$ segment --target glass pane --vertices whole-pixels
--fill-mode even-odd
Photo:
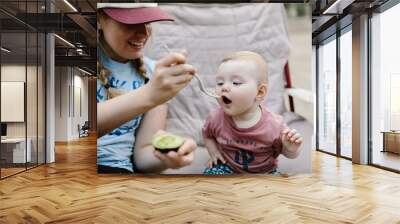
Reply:
[[[0,26],[2,50],[1,67],[2,95],[2,100],[1,112],[15,117],[12,119],[2,116],[3,126],[2,136],[4,134],[0,150],[4,153],[0,156],[1,177],[7,176],[34,166],[45,161],[44,140],[45,112],[44,114],[45,84],[44,68],[45,62],[45,35],[37,32],[33,27],[26,25],[23,21],[35,22],[30,20],[39,18],[34,14],[44,12],[45,8],[45,1],[30,1],[20,0],[14,1],[4,0],[0,2],[0,7],[14,16],[11,16],[0,12]],[[4,96],[8,100],[3,100]]]
[[[340,149],[343,156],[351,158],[352,156],[352,32],[350,31],[340,36],[340,66],[341,70],[340,87],[340,108],[341,130],[341,145]]]
[[[372,19],[372,48],[373,53],[372,56],[372,79],[371,83],[372,87],[372,142],[372,163],[394,169],[400,170],[400,106],[399,102],[400,88],[400,64],[398,60],[398,53],[400,49],[398,42],[400,38],[400,33],[393,29],[400,20],[400,5],[397,5],[392,8],[380,14],[375,15]]]
[[[24,170],[25,170],[26,160],[30,158],[30,150],[26,151],[26,134],[25,111],[26,68],[26,37],[25,33],[2,33],[1,34],[1,47],[8,50],[1,50],[1,107],[1,120],[4,130],[2,134],[1,147],[1,168],[2,178]]]
[[[37,137],[38,133],[38,71],[38,32],[29,29],[27,36],[27,49],[28,54],[27,69],[27,131],[27,141],[29,145],[30,143],[31,156],[30,160],[27,164],[28,168],[37,166],[38,162],[38,141]],[[38,2],[34,1],[35,2],[27,2],[27,6],[26,11],[30,15],[27,20],[37,20],[38,16],[31,16],[39,11],[39,7]],[[37,21],[31,21],[36,25]]]
[[[45,34],[39,34],[38,57],[39,61],[38,66],[38,122],[38,164],[42,164],[45,163],[45,61],[46,57],[45,48]]]
[[[319,129],[319,133],[318,145],[321,150],[333,153],[336,153],[336,40],[334,39],[326,44],[322,45],[318,48],[319,54],[319,59],[318,63],[319,67],[318,75],[318,95],[319,117],[318,121]]]
[[[27,33],[28,52],[27,73],[27,93],[26,97],[27,105],[27,134],[28,150],[30,147],[30,152],[32,152],[27,155],[30,157],[27,164],[28,168],[33,167],[37,165],[37,136],[38,128],[37,109],[38,109],[37,105],[38,101],[37,100],[38,96],[37,91],[38,91],[37,84],[37,79],[38,69],[37,65],[38,61],[38,57],[37,55],[38,51],[37,46],[38,37],[36,31],[31,33]]]

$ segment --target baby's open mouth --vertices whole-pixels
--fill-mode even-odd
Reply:
[[[233,102],[228,98],[226,96],[222,96],[222,99],[225,104],[229,104]]]

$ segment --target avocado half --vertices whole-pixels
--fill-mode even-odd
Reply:
[[[167,153],[170,151],[178,151],[179,147],[183,145],[184,140],[182,137],[178,136],[169,133],[167,134],[161,134],[154,137],[152,141],[152,144],[155,149],[163,153]]]

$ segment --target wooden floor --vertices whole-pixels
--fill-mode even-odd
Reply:
[[[57,145],[56,156],[56,163],[39,167],[0,181],[0,223],[172,223],[316,223],[400,223],[400,175],[368,166],[352,165],[350,161],[336,158],[319,152],[313,153],[313,173],[288,177],[266,176],[209,177],[199,176],[156,176],[142,176],[100,175],[96,173],[96,138],[90,137],[78,142]]]
[[[26,170],[25,166],[24,168],[19,168],[19,167],[17,168],[1,168],[1,178],[2,178],[18,173]]]
[[[5,167],[7,168],[2,167],[0,171],[1,173],[1,178],[5,178],[9,176],[14,175],[18,173],[26,171],[28,169],[32,169],[38,166],[37,165],[35,162],[35,164],[31,163],[27,163],[27,167],[26,168],[24,164],[20,165],[19,163],[18,167]]]
[[[373,156],[373,163],[379,165],[387,167],[398,170],[400,170],[400,154],[393,153],[389,152],[382,152],[378,150],[375,150]]]

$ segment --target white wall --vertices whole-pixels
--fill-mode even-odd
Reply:
[[[8,65],[2,65],[1,68],[1,81],[13,81],[24,82],[26,83],[25,77],[26,73],[26,69],[25,65],[21,65],[15,64],[14,65],[10,64]],[[25,137],[25,123],[23,122],[9,122],[11,123],[7,123],[7,133],[8,137]],[[28,71],[32,69],[33,68],[28,66]],[[1,108],[1,110],[6,110],[9,108]],[[4,97],[3,95],[2,98]]]
[[[68,112],[69,102],[68,104],[69,97],[68,92],[69,84],[68,67],[55,67],[55,87],[56,85],[55,92],[55,141],[68,141],[68,119],[69,115]]]
[[[26,108],[24,101],[20,112],[27,115],[26,121],[18,122],[7,122],[7,137],[12,138],[24,138],[26,135],[31,145],[28,147],[31,149],[32,161],[35,162],[38,157],[40,163],[44,163],[44,154],[45,147],[44,136],[45,132],[44,128],[45,124],[44,115],[44,104],[45,96],[44,83],[42,70],[42,66],[33,66],[29,65],[27,66],[19,64],[3,64],[1,67],[1,80],[14,82],[17,81],[26,83]],[[10,107],[2,107],[1,110],[13,113]],[[20,90],[22,95],[24,94],[24,90]],[[2,98],[7,96],[2,95]]]
[[[78,124],[83,125],[88,119],[88,81],[87,77],[82,77],[83,73],[76,69],[71,67],[56,67],[56,78],[55,109],[56,128],[55,141],[68,141],[76,139],[79,137],[78,128]],[[82,111],[80,112],[80,105]]]
[[[1,65],[1,81],[11,81],[26,82],[25,77],[27,71],[29,75],[30,74],[36,74],[36,67],[30,66],[25,67],[25,65],[10,64],[8,65]],[[25,137],[25,122],[7,122],[7,137]],[[36,88],[28,88],[27,96],[27,100],[28,106],[36,108],[36,92]],[[34,132],[29,130],[32,128],[32,130],[36,130],[36,118],[37,120],[36,113],[28,113],[27,118],[28,122],[35,121],[35,124],[29,123],[28,128],[28,138],[30,133]],[[29,85],[36,85],[36,81],[29,80]],[[9,108],[1,108],[1,110],[6,110]],[[35,102],[35,104],[29,105],[31,102]],[[29,111],[33,111],[31,107]],[[34,92],[30,92],[31,89]]]
[[[20,65],[2,65],[1,68],[1,80],[4,81],[18,81],[25,82],[25,77],[26,71],[25,64],[24,66]],[[7,123],[7,137],[25,137],[25,122],[10,122],[12,123]],[[1,110],[5,110],[8,108],[1,108]]]
[[[74,86],[72,94],[74,95],[70,97],[75,101],[70,103],[72,104],[70,105],[74,105],[71,111],[72,111],[71,127],[72,127],[71,131],[70,135],[71,133],[72,138],[77,138],[79,134],[78,131],[78,124],[83,125],[85,121],[88,121],[88,78],[86,77],[82,77],[80,71],[78,70],[74,70],[75,73],[74,78],[73,86]],[[78,76],[77,74],[78,71]]]
[[[1,122],[24,122],[25,118],[24,118],[25,86],[25,82],[9,82],[1,81],[1,108],[3,108],[1,111]]]

